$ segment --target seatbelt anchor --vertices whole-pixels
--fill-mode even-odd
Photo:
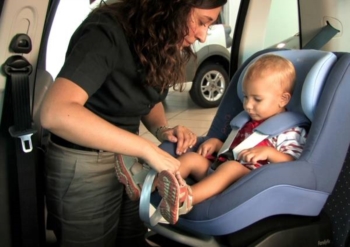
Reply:
[[[25,153],[30,153],[33,149],[32,135],[36,133],[38,131],[34,128],[34,124],[32,124],[32,128],[27,130],[21,131],[17,131],[15,130],[15,126],[11,126],[9,129],[9,132],[12,137],[15,137],[20,139],[21,140],[22,150]]]
[[[14,55],[14,56],[9,57],[4,64],[2,69],[6,75],[10,76],[14,73],[22,73],[30,75],[31,74],[33,69],[31,64],[22,56],[18,55]]]

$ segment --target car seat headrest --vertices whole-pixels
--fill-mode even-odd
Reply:
[[[275,54],[284,57],[292,62],[296,70],[296,82],[291,100],[287,106],[288,110],[305,114],[311,121],[313,120],[314,112],[325,81],[331,68],[336,60],[336,55],[331,52],[316,50],[283,50],[279,51],[269,52],[259,56],[250,62],[242,72],[237,85],[237,94],[243,103],[243,93],[242,86],[244,77],[249,66],[252,63],[261,56],[268,54]]]

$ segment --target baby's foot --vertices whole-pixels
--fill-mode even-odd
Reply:
[[[120,183],[125,185],[126,192],[130,199],[134,201],[140,198],[142,186],[150,168],[147,164],[143,163],[143,164],[139,163],[138,158],[124,155],[116,154],[115,161],[115,165],[116,175]]]
[[[185,214],[191,210],[192,206],[192,196],[191,189],[185,182],[181,177],[180,173],[174,174],[168,171],[163,171],[159,174],[158,181],[158,191],[162,197],[162,201],[160,203],[160,211],[162,215],[169,223],[174,224],[178,221],[179,215]]]

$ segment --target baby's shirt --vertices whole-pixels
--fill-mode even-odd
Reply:
[[[300,156],[306,141],[307,133],[305,129],[301,127],[295,127],[290,129],[289,129],[278,135],[264,140],[255,146],[270,146],[275,148],[279,151],[283,153],[291,155],[294,159],[298,159]],[[254,129],[264,121],[256,121],[252,120],[244,125],[238,133],[231,145],[231,149],[233,149],[244,140],[253,133]],[[266,160],[262,160],[256,164],[252,164],[241,161],[239,161],[250,169],[255,169],[261,167],[261,166],[270,163]]]
[[[264,140],[254,146],[268,146],[276,148],[279,151],[291,155],[294,159],[298,159],[300,156],[306,141],[307,132],[304,128],[300,127],[296,127],[289,129],[278,135]],[[239,144],[254,132],[254,129],[264,121],[255,121],[253,120],[248,122],[240,129],[230,147],[230,152]],[[260,161],[256,164],[247,163],[241,160],[242,161],[238,161],[247,167],[247,168],[251,169],[255,169],[269,163],[267,160]],[[225,157],[215,157],[210,155],[206,157],[210,160],[221,163],[226,161],[228,159]]]

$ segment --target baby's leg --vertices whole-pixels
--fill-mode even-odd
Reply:
[[[227,161],[222,164],[212,173],[197,183],[191,186],[193,198],[193,205],[201,202],[211,197],[220,193],[230,185],[237,180],[250,172],[250,170],[238,162],[234,161]]]
[[[181,175],[182,178],[187,178],[190,174],[195,180],[199,181],[205,177],[207,173],[207,171],[210,165],[210,161],[206,158],[197,153],[193,152],[189,152],[179,157],[178,159],[180,162],[180,166],[179,171]]]

